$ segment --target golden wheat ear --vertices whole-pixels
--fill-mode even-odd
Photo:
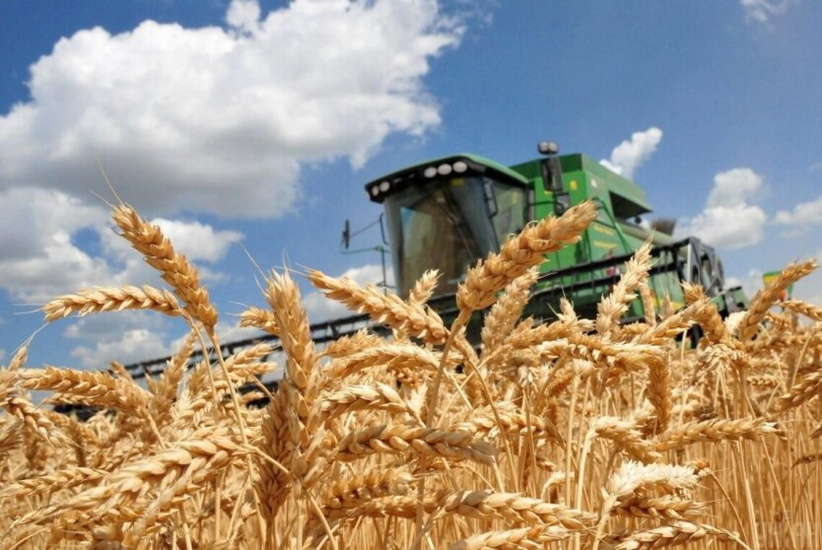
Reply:
[[[92,313],[129,310],[152,310],[161,312],[171,316],[179,316],[182,312],[175,297],[168,290],[154,288],[146,284],[141,288],[133,286],[127,285],[119,288],[107,287],[98,287],[87,289],[82,289],[76,293],[61,296],[49,302],[42,307],[47,323],[74,314],[82,316]]]
[[[457,304],[460,310],[473,311],[484,309],[494,303],[497,293],[513,280],[523,275],[532,267],[542,264],[545,256],[579,240],[581,234],[596,217],[596,206],[592,203],[583,203],[568,210],[559,218],[549,217],[527,227],[518,235],[507,240],[502,246],[499,253],[490,255],[468,271],[465,281],[457,288]]]
[[[414,301],[406,302],[391,292],[385,293],[371,286],[364,288],[346,277],[335,278],[328,276],[321,272],[312,270],[308,275],[309,281],[329,298],[343,303],[353,311],[366,313],[375,321],[399,330],[411,336],[424,339],[431,344],[441,344],[447,340],[448,332],[439,316],[431,310]]]
[[[817,261],[813,259],[800,263],[792,263],[783,270],[776,279],[757,292],[751,302],[747,313],[740,323],[739,327],[740,335],[740,340],[744,342],[750,340],[756,333],[765,314],[775,303],[783,292],[792,284],[813,272],[818,266]]]
[[[143,255],[146,263],[160,272],[161,276],[171,287],[176,295],[183,301],[185,310],[194,319],[200,321],[211,333],[218,320],[217,310],[210,301],[208,290],[201,285],[198,272],[185,256],[177,253],[172,244],[165,236],[159,226],[151,224],[142,219],[134,208],[129,205],[121,203],[113,208],[112,218],[121,231],[121,235],[130,242],[133,248]]]

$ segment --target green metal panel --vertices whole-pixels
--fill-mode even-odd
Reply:
[[[564,187],[570,198],[570,204],[575,205],[588,200],[594,201],[598,208],[597,218],[582,235],[578,244],[570,246],[548,256],[546,262],[540,267],[542,272],[554,271],[580,264],[634,252],[650,237],[649,232],[641,227],[615,218],[613,200],[627,200],[636,205],[636,210],[646,212],[651,210],[642,188],[585,155],[573,154],[560,157]],[[512,166],[513,170],[528,178],[534,196],[533,219],[537,221],[556,214],[556,196],[544,186],[540,159]],[[675,273],[664,273],[652,277],[649,283],[658,308],[662,300],[667,297],[676,305],[681,305],[683,300],[678,278]],[[570,298],[579,312],[593,315],[597,304],[608,288],[577,289]],[[582,273],[551,283],[565,286],[601,277],[606,273]],[[669,244],[675,240],[667,235],[656,233],[653,239],[654,246]],[[628,316],[643,316],[641,301],[637,299],[632,305]]]

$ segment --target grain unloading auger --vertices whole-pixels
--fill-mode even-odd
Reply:
[[[722,264],[713,249],[694,237],[677,240],[672,237],[673,223],[664,219],[645,224],[640,217],[651,211],[642,188],[583,154],[559,155],[556,143],[544,142],[538,146],[543,157],[509,167],[472,154],[460,154],[413,165],[366,184],[368,198],[383,205],[397,294],[405,297],[416,280],[428,269],[438,269],[441,275],[436,295],[428,302],[447,322],[456,314],[454,292],[467,269],[490,252],[497,251],[507,235],[519,232],[527,223],[563,213],[567,208],[585,201],[595,202],[598,217],[582,234],[578,243],[546,256],[526,314],[541,318],[552,318],[562,296],[571,300],[578,315],[594,318],[599,300],[618,279],[621,267],[646,240],[652,239],[655,262],[648,282],[657,310],[666,297],[676,309],[684,304],[680,281],[701,284],[724,315],[748,306],[741,288],[726,290]],[[355,315],[311,325],[311,336],[318,345],[367,327],[378,332],[385,330],[369,321],[368,315]],[[135,378],[161,373],[169,357],[127,365]],[[267,334],[222,345],[223,356],[261,342],[277,343],[277,337]],[[633,301],[624,322],[645,318],[641,300]],[[479,321],[468,325],[468,337],[477,343]],[[195,352],[191,364],[203,356]],[[350,232],[346,223],[345,242]]]

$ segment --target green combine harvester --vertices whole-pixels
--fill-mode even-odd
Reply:
[[[416,280],[428,269],[438,269],[442,275],[437,297],[430,304],[445,315],[454,306],[453,295],[467,269],[489,253],[496,251],[508,235],[518,232],[529,222],[563,214],[569,207],[590,200],[597,205],[598,217],[582,235],[579,243],[546,256],[528,313],[549,319],[558,308],[559,297],[567,297],[581,316],[594,317],[598,301],[618,279],[621,267],[648,238],[652,239],[655,262],[649,282],[657,310],[666,297],[677,309],[684,304],[680,281],[702,284],[724,315],[748,306],[741,288],[726,290],[722,265],[713,248],[692,237],[681,240],[673,239],[673,221],[642,222],[642,216],[652,212],[642,188],[583,154],[558,155],[558,146],[551,141],[538,144],[543,157],[509,167],[473,154],[460,154],[417,164],[372,181],[365,186],[369,199],[383,205],[398,294],[405,297]],[[645,317],[640,299],[633,302],[625,321]]]

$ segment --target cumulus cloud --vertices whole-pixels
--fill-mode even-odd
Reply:
[[[155,218],[148,221],[152,224],[159,226],[165,236],[169,238],[177,252],[185,255],[191,261],[201,261],[213,263],[223,259],[232,245],[239,242],[243,237],[242,233],[230,230],[219,231],[208,225],[195,220],[190,221]],[[128,242],[111,230],[105,237],[105,243],[109,250],[123,257],[130,256],[142,261],[139,255],[135,253]]]
[[[705,208],[702,213],[691,219],[684,219],[675,232],[679,236],[694,235],[712,246],[728,248],[740,248],[756,244],[761,241],[767,216],[760,207],[748,203],[759,197],[764,190],[763,178],[748,168],[737,168],[715,175],[714,185],[709,195]]]
[[[759,206],[743,205],[738,205],[730,208],[722,207],[709,208],[690,221],[690,229],[684,232],[698,237],[705,242],[713,246],[735,249],[750,246],[760,242],[763,234],[763,227],[766,220],[766,215]]]
[[[226,15],[226,21],[229,26],[237,30],[251,33],[259,29],[259,21],[261,13],[260,7],[257,1],[253,0],[233,0],[229,6]]]
[[[767,23],[774,17],[785,13],[791,4],[795,3],[799,0],[739,0],[748,20],[763,23]]]
[[[648,159],[656,150],[663,136],[662,131],[656,127],[652,127],[646,130],[633,133],[630,140],[625,140],[613,149],[610,159],[604,159],[599,162],[611,170],[629,179],[633,178],[636,169]]]
[[[168,355],[170,350],[167,339],[169,332],[176,324],[180,330],[185,330],[182,320],[169,318],[155,312],[143,311],[129,311],[89,315],[78,319],[74,318],[62,321],[65,327],[62,334],[73,347],[70,355],[76,362],[76,367],[83,368],[106,369],[113,360],[126,364]]]
[[[443,15],[436,0],[394,2],[387,0],[296,0],[263,16],[256,1],[234,0],[226,12],[227,27],[186,28],[147,20],[131,31],[114,35],[99,27],[80,31],[56,43],[52,51],[30,66],[30,100],[15,105],[0,120],[0,186],[55,188],[70,196],[87,196],[87,189],[100,179],[94,159],[99,159],[127,199],[145,210],[166,215],[179,211],[212,213],[223,217],[271,217],[293,210],[300,195],[298,180],[300,163],[345,158],[359,166],[393,133],[419,136],[440,123],[438,106],[422,85],[431,58],[458,44],[465,27],[457,19]]]
[[[13,300],[29,303],[42,303],[58,295],[95,285],[160,284],[156,272],[143,262],[141,256],[133,251],[128,243],[109,228],[109,211],[102,206],[90,206],[75,198],[58,191],[34,188],[30,189],[14,188],[0,192],[0,274],[0,288],[6,290]],[[152,219],[172,240],[177,250],[185,254],[193,261],[213,263],[223,258],[230,246],[243,238],[239,232],[215,230],[212,226],[195,221]],[[203,280],[219,278],[218,272],[209,277],[207,268],[203,273]]]
[[[714,185],[708,197],[707,207],[731,207],[746,203],[760,196],[764,189],[764,180],[750,168],[738,168],[717,174],[714,178]]]
[[[91,346],[77,346],[70,355],[78,361],[80,365],[86,368],[102,369],[107,368],[111,361],[115,360],[121,363],[126,364],[149,358],[160,357],[168,354],[168,347],[164,344],[162,335],[145,328],[127,330],[117,335],[115,339],[98,342]]]
[[[791,211],[778,211],[775,218],[776,224],[791,226],[801,229],[811,225],[817,225],[822,224],[822,195],[817,200],[797,204]]]
[[[339,302],[327,298],[321,292],[312,291],[305,296],[304,301],[311,323],[346,317],[354,314]],[[346,270],[342,275],[356,282],[362,286],[369,284],[376,285],[382,282],[382,266],[377,264],[368,264]],[[393,270],[389,267],[387,271],[388,285],[393,284]]]
[[[103,209],[85,205],[79,200],[57,191],[37,189],[10,189],[0,193],[0,271],[3,275],[0,279],[0,287],[9,291],[13,299],[27,302],[44,300],[57,294],[93,284],[101,279],[108,279],[112,273],[104,259],[92,257],[79,248],[76,241],[86,231],[105,226],[106,214]]]

